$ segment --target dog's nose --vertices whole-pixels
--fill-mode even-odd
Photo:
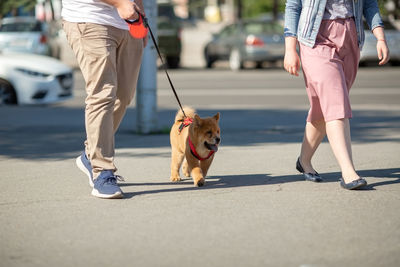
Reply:
[[[216,137],[215,141],[216,141],[217,144],[219,144],[221,139],[220,137]]]

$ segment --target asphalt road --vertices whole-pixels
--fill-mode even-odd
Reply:
[[[362,68],[351,93],[354,115],[352,120],[353,152],[356,167],[369,184],[366,190],[347,191],[340,188],[338,180],[340,176],[338,166],[326,141],[321,145],[314,159],[314,166],[326,181],[319,184],[304,182],[294,167],[299,152],[307,108],[307,102],[302,79],[289,76],[280,69],[246,70],[235,74],[222,66],[213,70],[189,68],[169,72],[183,103],[195,107],[201,116],[210,116],[217,112],[221,112],[222,143],[203,188],[194,188],[191,180],[187,179],[180,183],[169,183],[169,168],[170,152],[168,131],[178,107],[162,71],[158,73],[158,134],[146,135],[135,135],[136,110],[134,102],[127,114],[116,137],[116,161],[119,172],[127,181],[121,185],[126,198],[122,200],[103,200],[92,197],[86,177],[75,166],[75,158],[81,151],[84,138],[84,86],[81,74],[76,72],[75,99],[64,103],[48,106],[0,107],[0,167],[3,171],[0,180],[0,266],[277,266],[400,266],[400,260],[400,85],[400,68]]]

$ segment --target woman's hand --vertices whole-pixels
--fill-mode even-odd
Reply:
[[[300,69],[300,59],[296,50],[297,40],[296,38],[292,37],[286,37],[285,40],[285,47],[284,66],[285,70],[291,74],[292,75],[299,76],[298,72]]]
[[[298,72],[300,68],[300,60],[296,50],[292,51],[287,51],[285,52],[284,61],[284,69],[292,75],[299,76]]]
[[[387,63],[389,60],[389,49],[388,49],[386,41],[383,27],[376,27],[372,31],[377,40],[377,46],[376,44],[378,59],[379,57],[379,65],[383,65]]]
[[[389,54],[389,50],[388,48],[385,40],[378,40],[377,43],[377,51],[378,57],[380,61],[379,60],[379,65],[383,65],[387,63],[388,62],[390,58]]]

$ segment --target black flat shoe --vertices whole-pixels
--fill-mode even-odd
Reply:
[[[296,164],[296,169],[301,173],[303,173],[305,180],[315,182],[322,182],[323,180],[320,175],[316,172],[315,174],[311,173],[305,173],[304,169],[303,168],[300,163],[299,159],[298,157]]]
[[[345,189],[352,190],[357,189],[363,187],[367,185],[367,181],[363,178],[360,178],[349,183],[345,183],[343,178],[340,178],[340,183],[341,187]]]

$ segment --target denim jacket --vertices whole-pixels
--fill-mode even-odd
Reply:
[[[327,0],[287,0],[285,12],[285,23],[284,36],[286,37],[290,36],[297,37],[298,41],[307,46],[313,47],[316,39],[325,9]],[[358,41],[360,49],[362,48],[365,39],[363,25],[363,14],[371,30],[379,26],[383,27],[383,23],[379,11],[378,5],[376,0],[353,0],[353,10],[357,32]]]

